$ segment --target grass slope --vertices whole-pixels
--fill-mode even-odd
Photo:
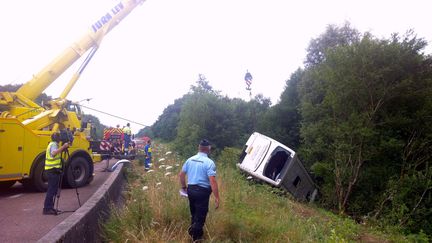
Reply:
[[[279,189],[247,180],[235,166],[240,151],[236,149],[225,149],[216,162],[218,169],[218,181],[220,189],[221,207],[215,211],[212,197],[205,228],[205,234],[206,242],[406,242],[410,240],[398,234],[385,234],[366,226],[357,224],[351,219],[339,216],[318,208],[313,205],[296,202],[288,195]],[[141,163],[137,161],[129,168],[128,175],[129,184],[125,193],[126,203],[122,209],[113,208],[111,217],[108,222],[103,225],[105,239],[109,242],[191,242],[187,232],[190,221],[190,217],[187,199],[179,196],[179,184],[177,175],[184,161],[162,144],[153,144],[153,161],[152,170],[145,172]]]

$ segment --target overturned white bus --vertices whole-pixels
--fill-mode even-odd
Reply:
[[[241,170],[257,179],[268,183],[274,186],[283,188],[290,193],[297,199],[303,201],[314,201],[317,191],[314,183],[312,179],[297,156],[296,152],[279,142],[271,138],[256,132],[254,132],[247,141],[244,147],[237,166]]]

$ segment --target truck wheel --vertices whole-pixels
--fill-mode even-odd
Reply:
[[[45,192],[47,189],[48,185],[47,178],[44,172],[44,168],[45,164],[44,159],[40,159],[37,163],[36,167],[35,167],[30,180],[27,180],[23,181],[24,186],[31,189],[41,192]]]
[[[16,181],[1,181],[0,184],[0,189],[7,189],[11,187],[15,184]]]
[[[93,181],[94,177],[92,174],[88,179],[86,184],[89,184]]]
[[[73,188],[76,187],[80,187],[86,185],[89,180],[90,175],[91,176],[90,172],[90,168],[89,161],[82,157],[76,157],[74,158],[73,158],[68,166],[66,173],[66,182],[68,186]]]

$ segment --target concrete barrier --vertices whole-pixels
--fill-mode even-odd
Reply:
[[[98,189],[94,195],[90,198],[75,212],[41,238],[38,242],[42,243],[49,242],[69,242],[73,243],[78,242],[82,243],[87,242],[102,242],[101,231],[101,222],[104,222],[109,216],[111,203],[120,204],[122,201],[121,194],[126,181],[123,164],[121,164],[112,173],[103,185]]]

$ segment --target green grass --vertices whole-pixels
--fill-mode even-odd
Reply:
[[[407,242],[414,241],[396,233],[383,233],[375,229],[358,224],[348,218],[337,215],[319,208],[312,204],[301,203],[294,200],[285,192],[267,185],[248,180],[239,171],[235,166],[239,151],[234,149],[226,149],[217,160],[218,172],[218,181],[220,189],[221,207],[215,211],[212,196],[205,228],[205,237],[207,242]],[[166,154],[168,147],[162,144],[153,144],[153,172],[145,172],[139,161],[135,161],[128,174],[129,185],[125,193],[126,203],[122,209],[113,208],[111,218],[103,225],[105,239],[109,242],[191,242],[187,232],[190,221],[190,217],[187,199],[180,197],[178,191],[180,187],[177,176],[184,161],[174,153]],[[172,166],[171,170],[166,168]]]

